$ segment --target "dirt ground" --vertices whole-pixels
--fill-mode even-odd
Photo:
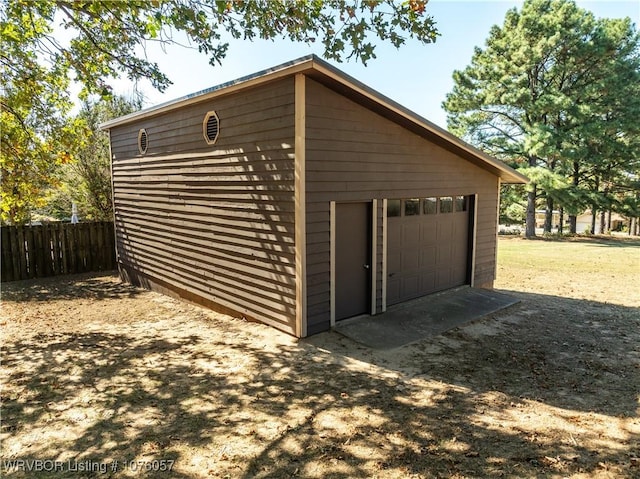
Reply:
[[[202,478],[306,477],[311,478],[553,477],[588,478],[640,477],[640,242],[595,240],[558,242],[500,239],[497,287],[522,300],[516,306],[445,334],[391,351],[371,351],[331,332],[300,341],[265,326],[236,319],[120,283],[115,276],[71,276],[2,285],[2,429],[2,477],[71,478],[107,477]]]

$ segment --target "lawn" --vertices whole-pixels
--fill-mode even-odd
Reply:
[[[242,321],[123,284],[114,277],[82,275],[2,285],[2,476],[16,478],[151,477],[155,478],[256,477],[363,478],[508,477],[606,478],[640,477],[640,300],[636,278],[640,275],[640,243],[617,241],[535,241],[500,239],[497,287],[521,300],[516,306],[445,334],[392,351],[371,351],[331,332],[300,341],[263,326]]]
[[[507,237],[501,238],[498,255],[499,270],[497,287],[508,289],[512,282],[517,285],[517,290],[543,293],[581,299],[590,299],[630,306],[640,306],[640,286],[634,287],[640,280],[640,241],[636,239],[599,237],[593,238],[576,237],[561,241],[537,240],[531,241]]]

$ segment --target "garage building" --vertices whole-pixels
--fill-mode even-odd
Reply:
[[[302,338],[331,328],[336,321],[364,314],[381,314],[391,305],[461,285],[490,288],[495,277],[497,215],[501,183],[526,183],[524,176],[312,55],[170,102],[106,122],[111,144],[117,257],[121,274],[125,280],[222,310],[257,320]]]

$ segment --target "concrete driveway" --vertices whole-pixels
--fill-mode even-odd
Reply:
[[[490,290],[472,288],[467,286],[426,296],[400,304],[389,307],[385,313],[373,316],[365,315],[340,321],[335,325],[335,331],[351,339],[374,349],[393,349],[433,336],[483,317],[517,303],[518,300],[505,294]]]

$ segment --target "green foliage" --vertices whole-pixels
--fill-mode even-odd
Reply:
[[[42,215],[62,220],[70,218],[72,203],[76,203],[80,218],[94,220],[111,220],[113,216],[112,195],[110,168],[110,150],[108,133],[99,129],[100,124],[110,119],[128,114],[141,108],[141,100],[137,98],[131,100],[121,97],[114,97],[108,100],[85,100],[75,120],[84,127],[76,131],[77,140],[72,151],[74,161],[64,165],[57,171],[58,186],[50,190],[46,196],[45,205],[39,211]]]
[[[521,10],[513,9],[508,12],[503,25],[493,27],[483,49],[476,48],[469,67],[454,73],[454,88],[443,104],[448,113],[449,128],[481,148],[525,170],[532,178],[531,191],[536,191],[549,204],[550,200],[576,213],[587,206],[594,208],[608,203],[601,198],[606,188],[611,192],[619,181],[639,173],[640,143],[640,37],[630,19],[598,19],[569,0],[526,0]],[[527,223],[535,220],[530,214]],[[528,210],[535,211],[535,203]],[[536,201],[531,194],[529,201]]]
[[[0,25],[1,47],[1,82],[3,86],[1,97],[0,128],[1,152],[0,159],[1,193],[0,219],[18,223],[28,221],[31,206],[40,200],[44,189],[52,183],[51,175],[59,164],[69,161],[68,149],[75,125],[67,123],[64,117],[72,105],[66,93],[69,81],[63,69],[57,64],[42,64],[35,46],[39,38],[50,33],[51,28],[43,18],[31,18],[23,13],[13,22],[2,21]]]
[[[75,133],[83,125],[66,120],[72,105],[69,95],[70,82],[75,81],[82,85],[81,98],[87,100],[93,93],[107,99],[113,93],[108,81],[124,75],[133,80],[147,79],[161,92],[171,83],[169,77],[145,57],[145,48],[149,43],[172,44],[178,31],[185,34],[191,46],[208,55],[211,65],[220,64],[228,52],[229,44],[221,40],[225,31],[236,39],[267,39],[284,38],[309,44],[318,41],[325,47],[324,56],[337,61],[353,58],[364,63],[375,57],[375,43],[381,41],[400,47],[409,37],[424,43],[434,42],[438,34],[433,19],[425,11],[426,1],[414,0],[399,2],[392,0],[287,0],[279,1],[159,0],[97,1],[12,0],[0,3],[0,33],[2,40],[0,59],[3,90],[1,95],[2,167],[2,221],[17,223],[28,221],[30,210],[43,202],[43,192],[56,182],[55,175],[59,165],[72,160],[69,154]]]
[[[505,225],[520,225],[524,224],[526,216],[526,203],[523,199],[524,191],[524,187],[520,185],[515,186],[502,186],[501,189],[499,219],[499,223]]]
[[[355,58],[365,63],[375,56],[375,39],[400,47],[410,37],[424,43],[434,42],[438,35],[433,18],[425,12],[426,1],[414,0],[399,2],[391,0],[335,0],[285,1],[256,0],[250,1],[182,0],[107,2],[84,2],[41,0],[15,0],[4,5],[3,38],[8,44],[21,46],[26,54],[39,55],[65,77],[71,71],[88,93],[110,94],[109,79],[125,74],[131,79],[149,79],[156,88],[162,90],[170,84],[170,79],[142,54],[134,54],[152,41],[171,45],[176,32],[183,32],[194,47],[209,56],[211,64],[220,64],[227,53],[230,44],[221,40],[223,32],[229,32],[233,38],[247,40],[284,38],[309,44],[319,40],[325,47],[324,56],[340,61],[346,58]],[[67,44],[54,37],[53,25],[58,25],[71,34],[71,39]]]

